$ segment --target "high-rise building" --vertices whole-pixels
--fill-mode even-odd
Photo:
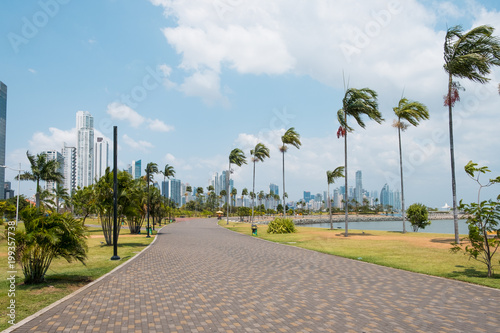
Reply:
[[[97,137],[96,140],[94,149],[95,157],[95,163],[94,170],[95,174],[94,178],[97,180],[104,176],[106,170],[109,166],[109,143],[101,137]]]
[[[77,144],[77,186],[82,188],[93,184],[94,168],[94,120],[91,114],[86,111],[78,111],[76,114]]]
[[[362,177],[362,172],[361,170],[357,170],[355,176],[356,174],[356,178],[355,197],[356,201],[360,204],[364,203],[363,202],[363,196]]]
[[[64,186],[70,196],[77,188],[77,183],[76,179],[77,175],[77,155],[75,147],[68,147],[64,142],[64,147],[62,148],[63,164]]]
[[[380,192],[380,203],[383,208],[385,208],[390,205],[392,206],[390,198],[391,197],[390,192],[390,190],[388,184],[386,183]]]
[[[47,158],[47,161],[55,161],[58,163],[58,167],[56,171],[64,175],[64,159],[62,154],[58,151],[54,150],[49,150],[51,151],[44,151],[43,154],[45,154]],[[54,192],[57,184],[53,181],[47,181],[45,186],[46,190],[47,190],[52,193]]]
[[[128,169],[131,171],[129,171],[134,179],[139,179],[141,176],[141,160],[136,160],[138,161],[132,161],[131,169]]]
[[[11,187],[11,182],[9,181],[5,181],[4,184],[4,195],[5,199],[9,199],[14,197],[15,195],[14,191]]]
[[[306,203],[308,203],[311,199],[311,193],[308,191],[304,191],[303,194],[303,198]]]
[[[275,184],[270,184],[269,186],[270,192],[271,192],[275,195],[279,195],[279,186]]]
[[[181,181],[177,179],[170,179],[170,195],[172,200],[179,206],[181,205]]]
[[[6,136],[6,122],[7,100],[7,87],[4,83],[0,81],[0,165],[5,165],[5,158]],[[5,168],[1,167],[0,170],[0,188],[3,189],[5,180]],[[4,191],[0,191],[0,199],[5,199],[5,195]]]

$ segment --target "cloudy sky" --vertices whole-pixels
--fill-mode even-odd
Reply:
[[[126,1],[114,0],[92,1],[42,0],[38,1],[3,1],[0,12],[0,80],[8,85],[7,166],[29,168],[25,153],[61,148],[64,142],[75,144],[75,113],[81,109],[94,115],[97,134],[111,139],[113,125],[119,126],[119,167],[124,168],[133,160],[173,165],[179,179],[192,185],[206,187],[212,174],[227,168],[227,157],[232,148],[239,147],[247,154],[256,143],[263,142],[271,149],[271,158],[257,165],[256,190],[268,190],[269,183],[281,184],[280,134],[294,126],[301,136],[301,149],[290,148],[286,155],[287,191],[291,200],[301,199],[304,189],[316,193],[326,190],[326,171],[344,164],[343,141],[336,138],[337,127],[336,112],[340,108],[345,86],[359,88],[368,87],[378,91],[380,109],[386,121],[380,125],[369,122],[365,131],[357,126],[349,139],[349,180],[354,185],[354,171],[362,169],[364,189],[379,191],[386,182],[393,188],[399,187],[397,131],[391,126],[394,117],[392,109],[402,96],[427,104],[432,118],[402,135],[407,203],[420,202],[437,208],[452,202],[447,109],[442,104],[448,80],[443,68],[443,42],[447,27],[462,25],[465,30],[484,23],[500,29],[500,5],[497,0],[421,1],[343,0],[251,0],[150,0]],[[482,85],[461,81],[466,90],[461,93],[462,100],[455,108],[455,130],[458,197],[470,201],[477,197],[476,185],[465,174],[462,167],[470,160],[489,166],[494,176],[500,175],[500,97],[498,93],[500,70],[496,69],[491,75],[490,83]],[[237,169],[234,175],[236,189],[251,188],[252,168],[248,165]],[[496,197],[500,191],[498,187],[483,191],[483,198]],[[21,193],[33,194],[34,183],[22,183]],[[13,172],[7,172],[7,179],[13,179]]]

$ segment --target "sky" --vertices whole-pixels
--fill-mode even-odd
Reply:
[[[381,125],[369,120],[365,130],[356,125],[348,140],[348,181],[355,186],[355,171],[362,170],[364,189],[379,192],[386,182],[392,190],[400,187],[397,131],[391,126],[395,117],[393,110],[402,96],[423,103],[429,108],[430,119],[402,133],[405,197],[407,204],[420,202],[434,208],[452,203],[451,176],[447,108],[442,105],[447,89],[447,76],[443,69],[443,46],[446,29],[459,24],[466,30],[485,23],[496,28],[495,35],[500,36],[500,3],[495,0],[475,1],[390,0],[331,1],[323,0],[210,0],[139,0],[135,1],[105,0],[96,1],[42,0],[38,1],[3,1],[0,7],[0,80],[8,86],[6,166],[29,169],[26,152],[37,153],[76,143],[76,111],[89,111],[94,117],[96,135],[111,139],[113,125],[118,127],[118,167],[123,169],[134,160],[157,163],[161,170],[167,164],[174,166],[177,179],[194,186],[207,187],[212,174],[227,169],[230,150],[240,147],[247,156],[248,165],[236,167],[232,176],[237,190],[253,186],[250,150],[260,141],[270,148],[272,157],[256,164],[256,191],[268,191],[270,183],[278,184],[282,192],[282,157],[278,149],[285,130],[293,126],[300,135],[302,145],[299,150],[291,146],[285,156],[286,188],[290,200],[300,200],[303,192],[322,193],[327,190],[326,171],[344,165],[344,143],[336,135],[339,125],[336,118],[346,87],[359,88],[369,87],[378,93],[379,108],[385,120]],[[471,160],[492,170],[484,179],[500,176],[500,120],[499,69],[494,69],[486,85],[459,80],[464,89],[454,111],[454,128],[458,199],[468,202],[477,200],[477,184],[466,175],[462,167]],[[482,190],[482,199],[495,198],[500,192],[499,185]],[[35,187],[33,182],[21,182],[21,194],[32,195]],[[16,190],[15,171],[8,170],[6,176]]]

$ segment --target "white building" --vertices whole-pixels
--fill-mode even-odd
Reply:
[[[107,167],[109,167],[109,143],[101,137],[97,137],[96,140],[94,150],[95,155],[94,176],[95,180],[97,180],[104,176]]]
[[[65,143],[62,150],[62,154],[64,162],[63,172],[64,176],[64,187],[67,191],[70,196],[77,188],[76,177],[77,170],[76,172],[77,166],[76,161],[77,155],[75,147],[68,147]]]
[[[77,142],[77,186],[82,188],[93,184],[94,168],[94,135],[93,118],[89,112],[85,111],[77,111],[76,116]]]
[[[51,161],[54,160],[58,163],[58,167],[56,170],[62,174],[63,174],[64,168],[64,159],[62,154],[58,151],[54,150],[49,150],[51,151],[46,151],[42,152],[47,156],[47,161]],[[57,183],[53,181],[47,181],[45,187],[49,192],[53,193],[56,187]]]

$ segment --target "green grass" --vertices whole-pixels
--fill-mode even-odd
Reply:
[[[298,232],[290,234],[266,234],[267,226],[263,225],[258,228],[258,237],[267,240],[299,247],[325,253],[405,270],[464,281],[500,289],[500,271],[492,278],[486,278],[487,271],[485,265],[466,256],[461,253],[455,254],[450,252],[451,244],[454,240],[453,235],[443,234],[417,233],[411,232],[404,234],[398,232],[376,231],[367,231],[363,234],[359,231],[351,232],[352,237],[345,237],[341,235],[344,231],[340,229],[333,230],[309,227],[297,227]],[[230,223],[227,227],[225,223],[220,223],[220,225],[237,232],[251,236],[250,224],[244,223]],[[500,257],[498,252],[494,259],[498,265]]]
[[[17,265],[16,293],[15,297],[16,303],[16,323],[30,315],[73,292],[83,286],[105,274],[134,256],[153,241],[154,237],[146,238],[144,234],[131,236],[122,229],[121,234],[128,237],[120,237],[118,243],[118,254],[122,259],[118,261],[109,260],[113,254],[113,247],[102,245],[104,238],[88,238],[89,251],[86,266],[78,262],[67,263],[63,258],[53,261],[47,273],[45,283],[38,285],[24,285],[22,269]],[[0,242],[0,295],[0,331],[9,327],[7,312],[7,307],[10,299],[7,295],[9,288],[9,284],[7,280],[7,243],[3,236],[5,226],[0,226],[0,232],[2,236]],[[101,236],[103,231],[99,228],[89,228],[89,235]]]

